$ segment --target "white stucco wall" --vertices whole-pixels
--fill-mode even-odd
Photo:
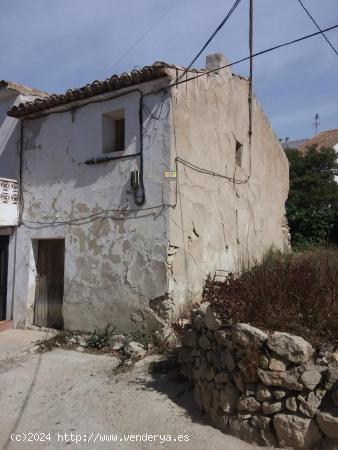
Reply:
[[[16,179],[18,178],[19,168],[19,155],[20,123],[17,119],[7,116],[7,110],[19,101],[18,94],[5,92],[7,93],[0,93],[0,177]]]
[[[7,110],[13,106],[25,101],[33,100],[35,97],[28,96],[19,94],[3,87],[0,91],[0,177],[18,180],[19,176],[19,169],[20,161],[19,157],[20,149],[20,121],[14,118],[7,116]],[[15,250],[16,244],[15,229],[8,226],[13,224],[13,219],[17,214],[15,205],[2,205],[0,215],[3,211],[4,217],[0,217],[0,222],[4,224],[0,229],[0,234],[9,235],[7,287],[7,298],[6,319],[12,319],[15,278]],[[13,213],[8,209],[13,208]]]
[[[124,108],[126,121],[126,154],[140,152],[140,134],[138,118],[140,93],[133,92],[115,99],[86,105],[71,112],[64,112],[24,121],[24,154],[23,165],[24,205],[23,224],[18,231],[17,285],[14,310],[15,325],[21,327],[33,324],[33,309],[36,285],[36,253],[34,256],[34,240],[46,238],[65,238],[65,259],[64,320],[65,328],[78,329],[91,329],[111,324],[124,331],[144,327],[148,330],[158,326],[158,319],[149,307],[149,300],[165,294],[167,290],[166,265],[167,241],[167,208],[147,209],[168,202],[169,194],[167,185],[163,184],[163,173],[167,169],[170,156],[170,135],[169,120],[153,121],[144,114],[143,135],[144,159],[144,181],[146,192],[146,204],[140,208],[135,205],[130,185],[130,172],[138,167],[139,158],[122,159],[95,165],[85,165],[84,161],[93,157],[108,156],[101,153],[101,114]],[[116,211],[75,224],[49,225],[29,224],[29,220],[42,222],[65,221],[90,215],[107,209],[135,209],[124,216]],[[145,103],[156,115],[163,93],[143,97]],[[147,83],[146,89],[151,90],[158,87],[158,83]],[[168,111],[169,103],[166,99],[162,111]]]
[[[26,101],[34,100],[36,97],[24,95],[20,95],[17,93],[4,88],[0,90],[0,177],[14,179],[18,179],[19,175],[19,164],[20,142],[20,120],[7,116],[7,110],[13,106]]]

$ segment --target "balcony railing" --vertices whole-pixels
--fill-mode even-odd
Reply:
[[[0,178],[0,226],[16,226],[18,223],[18,181],[13,179]]]

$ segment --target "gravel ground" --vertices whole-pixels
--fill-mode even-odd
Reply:
[[[89,449],[153,449],[163,448],[203,450],[210,449],[246,450],[258,448],[226,435],[204,423],[203,419],[194,406],[190,386],[179,379],[162,374],[150,375],[149,364],[155,361],[157,357],[149,357],[136,364],[131,370],[125,373],[111,373],[118,364],[118,360],[112,357],[58,349],[44,354],[31,353],[0,361],[0,448],[4,450],[11,449],[42,449],[46,448]],[[10,436],[19,439],[24,439],[24,432],[28,438],[40,440],[50,435],[50,442],[11,442]],[[154,442],[146,442],[147,435],[159,435]],[[108,435],[112,435],[116,442],[100,442]],[[128,442],[123,440],[124,435],[142,435],[130,437]],[[170,437],[171,441],[162,442]],[[73,442],[77,438],[78,443]]]

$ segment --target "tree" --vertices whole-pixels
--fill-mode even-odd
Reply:
[[[286,210],[291,234],[291,241],[294,246],[301,246],[310,244],[321,245],[329,243],[334,243],[338,244],[338,185],[334,177],[338,175],[338,170],[337,155],[334,149],[330,148],[324,148],[318,149],[315,145],[307,148],[304,154],[294,149],[286,149],[286,154],[290,164],[290,188],[289,195],[286,206]]]

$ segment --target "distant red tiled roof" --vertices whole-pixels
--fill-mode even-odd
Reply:
[[[82,87],[75,89],[70,89],[64,94],[53,94],[45,98],[37,99],[32,102],[22,103],[9,109],[7,115],[18,118],[28,115],[33,114],[56,107],[92,97],[109,92],[115,91],[144,82],[161,78],[168,75],[168,69],[175,69],[184,70],[184,68],[162,62],[156,62],[150,66],[146,66],[139,70],[134,70],[129,73],[123,73],[121,76],[115,75],[103,81],[95,81]],[[200,70],[190,69],[189,72],[203,72],[203,69]]]
[[[329,130],[321,132],[317,135],[312,138],[308,139],[300,148],[301,153],[302,152],[306,151],[306,148],[313,145],[317,145],[319,149],[320,148],[332,148],[336,145],[338,144],[338,129],[332,129],[334,130]]]
[[[0,80],[0,89],[3,88],[13,91],[20,94],[29,95],[39,97],[47,97],[49,94],[42,91],[38,90],[13,82],[4,80]]]

